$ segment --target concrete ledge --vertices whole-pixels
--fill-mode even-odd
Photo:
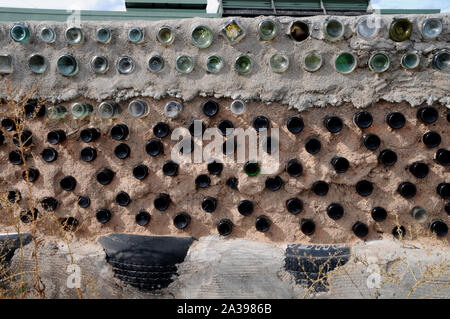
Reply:
[[[431,59],[438,50],[448,49],[449,33],[449,14],[430,15],[407,15],[414,25],[413,35],[409,41],[396,43],[389,38],[388,30],[393,18],[401,16],[380,15],[380,34],[374,40],[366,40],[356,35],[356,27],[359,17],[341,17],[345,27],[344,39],[336,42],[327,41],[323,31],[323,23],[328,16],[305,17],[301,19],[311,25],[311,36],[303,42],[293,41],[289,36],[290,25],[298,19],[294,17],[275,17],[281,34],[272,41],[259,41],[256,27],[264,17],[238,18],[247,34],[241,42],[231,46],[218,34],[229,18],[211,19],[201,18],[158,21],[121,21],[101,22],[83,21],[81,26],[85,35],[85,42],[77,46],[71,46],[64,42],[63,35],[68,24],[61,22],[26,22],[32,36],[27,44],[16,43],[7,36],[0,39],[1,53],[12,55],[14,72],[6,76],[13,88],[20,87],[20,94],[25,95],[40,82],[35,95],[57,103],[69,101],[81,97],[98,101],[109,99],[124,101],[137,96],[159,98],[171,96],[188,102],[198,96],[208,96],[238,98],[246,100],[260,100],[267,103],[279,102],[301,110],[314,106],[339,105],[350,102],[357,108],[370,106],[381,100],[398,103],[404,101],[414,106],[427,102],[439,101],[443,105],[450,106],[447,84],[449,80],[448,72],[440,72],[431,68]],[[214,42],[209,48],[200,50],[191,44],[190,34],[192,29],[199,24],[206,24],[214,33]],[[358,68],[348,76],[334,71],[334,58],[342,51],[352,51],[358,57]],[[421,38],[419,27],[424,20],[430,17],[443,18],[444,30],[437,40],[426,41]],[[56,61],[61,54],[72,54],[78,61],[79,71],[74,77],[61,76],[56,69]],[[389,71],[382,74],[371,72],[368,67],[368,59],[376,51],[386,52],[392,61]],[[323,58],[323,66],[316,73],[304,72],[301,61],[309,50],[319,50]],[[287,72],[280,74],[272,72],[268,64],[269,57],[277,51],[289,56],[290,66]],[[169,24],[176,32],[174,43],[165,49],[155,41],[156,30],[163,24]],[[410,50],[417,51],[421,57],[420,67],[416,72],[405,71],[400,65],[401,55]],[[28,57],[37,53],[43,55],[48,63],[48,69],[41,75],[33,74],[27,66]],[[255,66],[249,75],[241,76],[233,68],[235,59],[242,54],[249,54]],[[192,56],[196,64],[192,73],[183,75],[175,70],[175,60],[181,54]],[[91,71],[89,64],[94,55],[104,55],[109,61],[110,67],[107,73],[98,75]],[[136,67],[131,75],[119,74],[115,67],[116,60],[124,54],[134,59]],[[220,54],[225,63],[223,70],[217,74],[211,74],[205,71],[206,58],[212,54]],[[154,74],[147,69],[148,57],[158,53],[164,58],[166,67],[159,74]],[[127,38],[127,31],[136,24],[145,30],[145,42],[139,45],[131,44]],[[106,26],[112,30],[113,38],[108,45],[99,45],[94,38],[98,26]],[[45,26],[51,26],[57,34],[57,41],[49,46],[38,38],[38,32]],[[8,35],[12,23],[0,23],[0,33]],[[8,97],[4,87],[0,87],[0,98]]]
[[[424,244],[391,240],[382,240],[358,243],[350,247],[331,245],[276,245],[240,239],[227,240],[215,235],[201,238],[191,244],[183,262],[176,265],[177,276],[169,277],[173,280],[168,287],[150,292],[135,288],[115,277],[112,268],[107,262],[105,253],[100,244],[71,244],[71,250],[74,264],[79,266],[81,273],[81,285],[80,290],[84,298],[408,298],[450,298],[450,253],[447,247],[434,243]],[[66,272],[69,262],[69,253],[64,243],[48,244],[41,248],[38,254],[42,279],[46,286],[46,296],[52,298],[77,298],[76,290],[66,285],[71,272]],[[295,256],[304,267],[297,268],[297,274],[292,274],[292,266],[285,262]],[[25,271],[33,268],[33,260],[26,258],[24,262]],[[11,266],[13,270],[18,268],[19,257],[17,251]],[[29,256],[33,248],[29,245],[24,247],[24,256]],[[145,275],[138,271],[137,276]]]

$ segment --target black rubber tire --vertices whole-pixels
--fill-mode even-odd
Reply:
[[[20,238],[18,234],[10,234],[6,235],[0,235],[0,254],[2,263],[9,263],[14,255],[15,251],[20,247]],[[21,234],[22,242],[22,246],[24,246],[31,242],[32,238],[30,233],[25,233]]]
[[[106,254],[107,261],[113,268],[114,276],[126,284],[142,290],[153,291],[168,287],[173,280],[177,275],[177,264],[183,262],[190,246],[195,239],[191,237],[168,237],[146,236],[122,234],[112,234],[99,239],[100,244],[104,247]]]
[[[293,275],[297,284],[305,285],[310,288],[314,283],[313,289],[317,292],[324,292],[328,290],[328,285],[326,277],[327,272],[332,270],[347,263],[350,258],[350,248],[345,246],[325,245],[314,245],[312,248],[311,245],[292,244],[287,247],[285,254],[285,267],[286,271]]]

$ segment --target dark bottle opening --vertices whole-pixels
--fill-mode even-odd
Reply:
[[[403,197],[407,199],[409,199],[415,196],[417,191],[416,188],[416,187],[413,183],[409,182],[403,182],[401,183],[400,183],[397,190],[399,194]]]
[[[17,190],[10,190],[9,192],[8,190],[8,194],[7,198],[10,203],[16,203],[20,201],[22,197],[21,198],[21,193]]]
[[[15,165],[19,165],[23,164],[22,156],[20,152],[16,151],[11,151],[9,154],[9,160],[11,164]]]
[[[200,188],[206,188],[210,186],[211,180],[208,175],[204,174],[200,174],[202,175],[198,175],[195,180],[195,184]]]
[[[417,117],[418,119],[426,124],[431,124],[437,121],[439,114],[437,110],[433,107],[428,106],[426,107],[421,107],[417,112]]]
[[[303,202],[298,198],[291,198],[286,201],[286,207],[288,212],[294,215],[296,215],[302,212],[303,208]]]
[[[115,200],[118,205],[125,207],[129,205],[131,201],[131,199],[129,195],[126,192],[122,191],[116,195]]]
[[[83,142],[88,143],[92,142],[96,140],[100,137],[100,133],[97,129],[93,128],[86,128],[88,129],[83,129],[80,133],[80,137]]]
[[[226,184],[226,185],[232,189],[237,190],[238,188],[238,179],[234,177],[231,177],[227,179]]]
[[[253,128],[258,132],[268,129],[270,125],[270,122],[268,118],[264,116],[256,116],[253,121]]]
[[[23,130],[20,136],[21,141],[23,145],[23,146],[27,146],[31,145],[32,141],[32,132],[28,130]],[[15,133],[13,136],[13,143],[18,147],[20,147],[19,137],[18,133]]]
[[[367,225],[359,221],[355,223],[352,228],[353,232],[356,236],[360,238],[365,238],[363,237],[367,236],[369,230]]]
[[[263,215],[262,215],[258,217],[257,218],[255,224],[256,230],[260,232],[267,232],[269,229],[271,225],[271,222],[269,218]]]
[[[221,120],[218,124],[218,129],[221,135],[223,136],[227,136],[231,134],[232,134],[233,130],[234,130],[234,126],[232,122],[228,120]]]
[[[209,173],[215,175],[219,175],[223,170],[223,163],[220,162],[216,160],[213,161],[209,163],[208,162],[207,168]]]
[[[303,169],[303,168],[300,162],[296,159],[292,159],[288,161],[285,168],[287,173],[292,177],[298,177],[302,175]]]
[[[381,151],[378,157],[379,162],[387,166],[392,166],[396,163],[398,158],[396,153],[393,151],[389,149],[386,149]]]
[[[141,226],[145,226],[150,222],[151,218],[150,214],[146,211],[142,210],[136,214],[135,219],[136,223]]]
[[[96,218],[99,223],[104,224],[105,224],[111,219],[112,215],[111,211],[107,209],[99,209],[96,214]]]
[[[257,176],[260,172],[260,167],[258,163],[253,161],[249,161],[245,163],[244,168],[244,172],[249,176]]]
[[[243,200],[239,202],[237,207],[240,214],[244,216],[248,216],[252,214],[254,210],[254,205],[251,201],[247,200]]]
[[[79,207],[84,208],[86,208],[90,206],[91,201],[89,197],[87,196],[79,196],[77,202],[79,206]]]
[[[438,185],[436,189],[438,195],[444,199],[450,199],[450,183],[447,183],[443,182]]]
[[[311,137],[307,139],[305,144],[305,148],[307,152],[314,155],[315,154],[319,153],[321,149],[321,143],[317,138]]]
[[[368,128],[372,125],[373,121],[373,118],[370,112],[364,111],[354,114],[353,120],[354,122],[359,128],[364,129]]]
[[[24,107],[25,111],[26,118],[30,119],[36,117],[42,117],[45,113],[45,109],[44,105],[41,105],[39,108],[36,100],[29,100]]]
[[[446,223],[440,220],[433,220],[430,224],[430,230],[434,233],[439,237],[443,237],[447,235],[448,231],[448,227]]]
[[[102,185],[107,185],[111,182],[115,175],[113,171],[107,168],[105,168],[100,171],[100,172],[97,173],[96,178],[98,182]]]
[[[32,222],[36,220],[39,212],[38,209],[34,208],[34,209],[26,211],[21,211],[20,215],[20,219],[23,223],[27,224]]]
[[[117,140],[123,140],[128,136],[129,132],[128,126],[124,124],[117,124],[112,127],[110,133],[112,139]]]
[[[404,238],[404,237],[406,234],[406,230],[404,226],[400,225],[401,226],[395,226],[392,231],[392,235],[396,238],[399,239]]]
[[[262,142],[262,147],[265,152],[269,154],[275,153],[278,149],[278,141],[270,136],[267,136]]]
[[[14,122],[15,121],[10,118],[5,118],[1,120],[1,125],[7,132],[12,131],[16,129],[16,126]]]
[[[364,180],[360,180],[362,181],[358,181],[356,185],[356,192],[361,196],[368,196],[372,194],[373,190],[373,185],[370,181]]]
[[[189,126],[189,128],[188,128],[191,135],[191,136],[195,137],[199,137],[203,135],[206,129],[206,126],[203,121],[199,120],[193,120]]]
[[[422,140],[426,147],[431,148],[437,147],[441,142],[441,137],[437,132],[433,131],[428,131],[423,135]]]
[[[178,164],[172,161],[166,161],[163,166],[162,169],[164,175],[169,176],[175,176],[178,174],[178,170],[179,166]]]
[[[191,218],[189,214],[182,212],[183,213],[179,213],[174,217],[173,222],[174,226],[178,229],[184,229],[190,224]]]
[[[429,171],[429,168],[427,164],[420,162],[415,162],[409,166],[409,171],[417,178],[424,178],[428,175]]]
[[[26,172],[25,170],[22,174],[23,179],[26,181],[27,179],[27,172],[28,170],[28,178],[29,182],[33,183],[34,182],[37,180],[40,174],[39,170],[38,170],[34,168],[29,168]]]
[[[300,221],[301,231],[306,235],[312,235],[315,231],[316,225],[315,227],[315,222],[311,219],[303,219]]]
[[[270,190],[273,191],[277,191],[281,188],[283,184],[283,180],[278,176],[274,176],[276,177],[268,177],[265,182],[265,187]]]
[[[313,191],[316,195],[323,196],[324,196],[328,193],[329,189],[329,184],[324,181],[317,181],[313,183],[313,188],[312,186]]]
[[[435,155],[435,158],[438,163],[443,166],[450,166],[450,151],[449,151],[445,149],[438,149]]]
[[[165,137],[170,133],[170,129],[169,125],[163,122],[159,122],[155,124],[153,128],[153,133],[156,137],[160,138],[164,138]]]
[[[171,199],[169,195],[164,193],[160,193],[154,200],[154,206],[157,210],[162,211],[163,211],[167,210],[171,202]]]
[[[97,153],[95,149],[91,147],[86,147],[81,150],[80,155],[81,159],[86,162],[90,162],[96,159],[97,155]]]
[[[139,164],[133,168],[133,175],[136,179],[141,180],[145,179],[148,175],[148,168],[147,166],[143,164]]]
[[[204,114],[209,117],[213,117],[214,116],[218,113],[219,109],[219,105],[216,101],[212,100],[207,100],[207,101],[203,103],[202,108]]]
[[[309,36],[309,27],[306,23],[299,21],[295,21],[292,25],[290,29],[290,34],[292,38],[293,39],[298,42],[300,42],[306,40]]]
[[[7,198],[9,202],[15,204],[13,203],[18,203],[22,198],[21,194],[19,190],[9,190],[8,193]]]
[[[387,212],[384,208],[380,207],[374,207],[371,212],[371,215],[374,221],[378,222],[382,222],[382,221],[386,220],[387,216]]]
[[[60,222],[62,227],[64,231],[72,232],[76,231],[77,227],[78,227],[79,223],[77,219],[71,216],[69,217],[60,218]]]
[[[290,133],[297,134],[299,133],[303,130],[304,126],[304,123],[302,118],[298,116],[293,116],[288,118],[286,125]]]
[[[227,236],[227,235],[231,234],[233,226],[232,222],[228,219],[223,219],[221,220],[220,220],[217,226],[218,233],[223,236]]]
[[[52,197],[44,197],[41,201],[41,205],[45,211],[55,211],[58,205],[58,200]]]
[[[449,214],[450,216],[450,202],[449,202],[445,204],[444,209],[448,216]]]
[[[47,135],[47,142],[53,145],[55,145],[64,142],[66,139],[66,135],[64,131],[62,130],[53,130],[55,131],[50,131]]]
[[[114,152],[115,156],[120,159],[125,159],[129,157],[131,151],[129,146],[123,142],[115,147]]]
[[[237,138],[235,137],[231,138],[229,138],[223,142],[222,147],[222,151],[224,155],[229,155],[234,154],[237,149]]]
[[[331,219],[336,220],[337,220],[343,217],[344,213],[344,209],[342,205],[338,203],[331,203],[327,208],[327,214]]]
[[[406,119],[404,115],[402,113],[398,112],[390,112],[392,113],[387,113],[385,119],[387,124],[393,129],[399,129],[403,127],[406,123]]]
[[[337,173],[345,173],[349,168],[350,163],[349,162],[346,158],[342,157],[338,157],[336,156],[332,158],[331,163],[333,167]]]
[[[153,138],[146,142],[145,149],[147,154],[154,157],[162,153],[163,149],[163,145],[160,140]]]
[[[56,161],[58,157],[58,153],[54,148],[50,147],[46,148],[44,148],[41,154],[42,157],[44,161],[49,163],[52,162]]]
[[[363,143],[366,148],[370,150],[375,150],[380,146],[381,142],[380,138],[377,135],[373,134],[368,134],[363,136]]]
[[[61,178],[60,184],[61,188],[66,191],[71,191],[75,189],[77,183],[75,178],[72,176],[67,176],[62,179]]]
[[[339,117],[335,116],[326,116],[324,120],[324,124],[327,129],[330,133],[336,133],[340,132],[343,128],[343,122]]]
[[[203,199],[201,204],[202,208],[205,212],[211,213],[215,211],[217,206],[217,199],[212,197],[207,197]]]

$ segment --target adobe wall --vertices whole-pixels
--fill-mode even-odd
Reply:
[[[446,202],[435,191],[439,183],[450,182],[449,168],[441,165],[433,159],[438,148],[450,149],[450,78],[449,73],[431,69],[431,59],[440,49],[450,49],[449,14],[441,14],[444,24],[442,35],[436,40],[424,41],[417,27],[429,15],[408,15],[414,26],[412,39],[398,44],[389,39],[388,28],[393,16],[381,16],[383,28],[374,40],[364,40],[356,35],[355,28],[358,17],[340,17],[346,24],[344,39],[337,42],[325,41],[321,27],[325,17],[301,18],[313,24],[311,36],[303,42],[292,41],[287,34],[293,17],[276,17],[280,33],[274,41],[264,42],[258,39],[256,28],[261,18],[238,18],[247,34],[241,42],[232,46],[217,34],[227,19],[199,19],[156,22],[82,22],[86,42],[78,46],[71,46],[63,42],[64,23],[26,22],[33,36],[28,44],[15,43],[9,39],[10,24],[0,23],[0,53],[13,56],[14,72],[2,78],[13,88],[19,88],[13,99],[20,100],[39,83],[33,98],[45,100],[45,105],[60,104],[69,108],[76,101],[91,103],[96,111],[100,101],[111,100],[118,102],[124,111],[116,120],[102,120],[95,112],[88,119],[76,120],[69,116],[55,122],[40,116],[27,122],[26,128],[33,132],[33,143],[27,150],[27,166],[40,169],[40,178],[30,186],[34,202],[48,196],[55,197],[60,203],[55,213],[47,213],[39,206],[38,230],[47,242],[60,242],[53,226],[56,217],[76,217],[80,224],[76,233],[70,235],[76,251],[83,255],[83,244],[101,251],[97,239],[113,233],[200,238],[199,252],[188,255],[188,261],[206,258],[201,244],[217,237],[217,221],[226,218],[233,222],[233,232],[227,237],[220,238],[217,245],[242,245],[246,249],[258,244],[284,248],[288,244],[342,244],[352,246],[364,240],[393,240],[392,229],[397,225],[405,226],[407,243],[425,242],[433,247],[448,247],[449,235],[437,238],[428,228],[429,220],[440,219],[448,224],[449,218],[444,209]],[[198,189],[194,182],[196,175],[207,174],[206,163],[181,164],[177,177],[164,176],[161,168],[176,143],[169,136],[162,139],[165,153],[153,158],[145,152],[145,142],[153,137],[152,126],[159,121],[167,122],[171,129],[186,127],[195,119],[201,119],[209,127],[215,127],[222,118],[232,121],[235,127],[250,128],[256,115],[263,115],[270,119],[271,127],[280,129],[280,160],[278,168],[271,176],[279,175],[285,183],[279,191],[272,192],[263,187],[267,176],[249,177],[244,173],[242,163],[227,162],[219,176],[210,175],[212,185],[205,189]],[[23,199],[12,209],[15,220],[8,217],[0,220],[1,232],[16,232],[14,225],[22,209],[29,209],[30,193],[22,177],[23,167],[10,165],[7,154],[15,148],[11,132],[4,132],[5,144],[0,147],[0,183],[2,192],[17,188]],[[112,140],[109,133],[112,126],[121,123],[127,124],[131,132],[124,142],[131,147],[131,156],[123,161],[115,157],[112,150],[120,142]],[[96,148],[98,155],[95,161],[88,163],[80,161],[80,150],[87,145],[80,140],[79,132],[86,127],[97,127],[103,135],[89,146]],[[67,135],[67,141],[54,147],[58,152],[58,160],[46,164],[39,153],[47,146],[46,134],[53,129],[63,129]],[[190,30],[198,24],[208,25],[214,32],[214,42],[209,48],[200,50],[190,44]],[[351,51],[358,57],[358,68],[347,76],[333,69],[333,58],[341,51]],[[56,57],[71,53],[79,61],[79,73],[72,77],[64,77],[56,71]],[[366,64],[374,51],[383,51],[391,57],[389,71],[379,74],[371,72]],[[318,72],[310,73],[303,70],[300,61],[306,52],[315,49],[321,52],[324,64]],[[277,50],[290,58],[290,66],[287,72],[278,74],[271,71],[266,61]],[[127,104],[135,98],[145,99],[151,109],[149,115],[141,119],[132,118],[126,111]],[[42,75],[31,74],[26,65],[27,57],[38,52],[47,58],[49,69]],[[155,40],[156,29],[163,24],[170,25],[176,32],[175,42],[170,47],[162,47]],[[239,75],[233,68],[234,59],[241,54],[249,54],[255,66],[249,75]],[[415,49],[422,59],[418,70],[406,71],[400,65],[401,55]],[[173,65],[179,54],[191,55],[195,61],[194,71],[186,75],[178,73]],[[206,73],[204,66],[206,57],[214,53],[221,55],[226,64],[219,74]],[[131,75],[119,74],[115,67],[117,57],[128,54],[136,61],[136,68]],[[90,70],[89,61],[95,55],[105,55],[111,66],[105,75],[97,75]],[[440,115],[437,121],[427,125],[417,119],[418,106],[434,106]],[[393,131],[385,122],[386,112],[401,111],[406,117],[406,127]],[[371,128],[361,130],[352,121],[353,115],[362,109],[371,113],[374,119]],[[323,118],[334,114],[344,120],[344,129],[333,135],[323,126]],[[112,42],[104,46],[94,41],[94,32],[99,25],[111,27],[113,34]],[[145,28],[145,42],[138,45],[129,43],[126,38],[126,30],[135,25]],[[156,74],[147,71],[147,59],[154,54],[161,54],[167,63],[162,73]],[[287,118],[294,115],[302,117],[306,125],[299,135],[290,134],[285,125]],[[398,154],[398,161],[393,167],[386,167],[378,162],[379,151],[390,148]],[[117,173],[111,185],[101,186],[95,179],[96,172],[105,166]],[[178,119],[168,119],[164,114],[164,104],[173,100],[183,104],[183,111]],[[55,44],[44,44],[35,34],[44,26],[51,26],[58,33]],[[285,162],[296,157],[304,167],[302,176],[293,178],[284,171]],[[415,161],[425,162],[431,170],[425,179],[415,178],[407,168]],[[201,104],[211,97],[220,104],[219,114],[209,119],[201,112]],[[344,174],[335,173],[329,161],[336,155],[347,157],[351,168]],[[173,202],[164,213],[154,209],[153,200],[158,193],[169,193]],[[411,199],[404,199],[396,191],[402,181],[411,181],[417,186],[417,194]],[[376,133],[382,140],[379,150],[371,151],[362,146],[362,135]],[[357,195],[355,184],[363,178],[374,182],[374,191],[368,198]],[[423,134],[431,129],[443,137],[439,147],[427,148],[422,141]],[[285,201],[293,197],[299,197],[305,204],[299,216],[286,212]],[[333,202],[340,202],[345,210],[343,219],[333,220],[327,216],[326,207]],[[304,143],[309,136],[317,136],[323,145],[316,156],[305,152]],[[183,231],[174,227],[172,219],[180,211],[191,215],[191,224]],[[254,202],[255,210],[251,216],[242,216],[236,209],[237,202],[246,198]],[[429,214],[427,223],[416,223],[409,213],[413,206],[423,206]],[[255,220],[260,215],[266,215],[273,221],[270,230],[264,233],[255,231]],[[206,195],[218,198],[218,209],[210,214],[202,211],[201,202]],[[141,163],[147,165],[151,172],[145,180],[139,181],[132,176],[132,167]],[[318,179],[330,183],[330,191],[324,197],[313,194],[312,186]],[[246,113],[239,116],[232,114],[229,107],[233,99],[243,99],[247,105]],[[73,175],[78,182],[75,190],[68,192],[61,189],[59,182],[66,175]],[[309,236],[301,233],[299,223],[304,218],[315,220],[316,232]],[[375,222],[369,213],[374,206],[383,206],[389,214],[384,222]],[[192,288],[190,296],[225,296],[236,287],[219,284],[222,293],[202,293]],[[361,240],[352,233],[352,226],[358,220],[368,225],[368,235]],[[122,208],[113,201],[118,191],[125,191],[131,196],[131,205]],[[142,208],[150,213],[151,221],[145,228],[136,224],[135,216]],[[0,91],[4,116],[12,116],[8,94],[3,84]],[[96,219],[96,210],[107,207],[114,216],[103,226]],[[92,203],[87,209],[80,208],[76,201],[79,195],[90,196]],[[229,177],[239,178],[238,190],[232,190],[225,183]],[[278,296],[293,296],[286,293],[293,287],[279,286]],[[282,252],[272,271],[277,274],[284,257]],[[23,233],[33,231],[33,225],[19,223]],[[190,266],[186,270],[190,275],[200,268]],[[259,247],[264,258],[269,258],[264,247]],[[249,292],[247,296],[260,296],[255,292]],[[187,297],[180,292],[174,295]],[[137,296],[133,292],[125,296]]]

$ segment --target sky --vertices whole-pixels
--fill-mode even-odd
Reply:
[[[57,9],[70,9],[93,10],[125,11],[125,0],[72,0],[68,1],[54,0],[46,0],[42,1],[32,0],[0,0],[0,7],[11,7],[34,8]],[[388,9],[440,9],[444,12],[450,12],[450,0],[372,0],[372,7],[375,9],[383,8]],[[207,12],[216,12],[218,0],[208,0]]]
[[[450,0],[372,0],[371,2],[373,9],[441,9],[441,12],[450,12]]]

